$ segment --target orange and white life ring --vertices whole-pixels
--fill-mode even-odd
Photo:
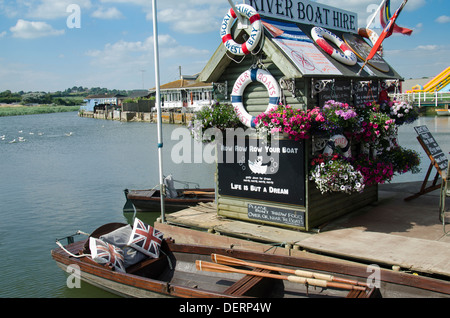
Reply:
[[[352,66],[356,64],[357,58],[355,54],[345,42],[333,33],[323,28],[319,27],[315,27],[311,29],[311,34],[315,42],[327,53],[335,59],[340,62],[347,65]],[[326,40],[332,41],[341,51],[333,48]]]
[[[269,103],[265,113],[269,112],[273,109],[277,107],[281,95],[279,86],[275,78],[267,71],[260,69],[250,69],[241,74],[234,84],[231,96],[231,101],[237,116],[242,123],[248,127],[253,128],[256,126],[254,122],[256,118],[248,113],[245,109],[243,103],[243,94],[247,86],[252,82],[259,82],[264,84],[269,94]]]
[[[323,153],[326,154],[330,155],[334,153],[336,148],[337,147],[341,148],[344,157],[349,158],[351,157],[351,145],[347,138],[345,136],[341,135],[333,135],[329,140],[325,148]]]
[[[251,31],[249,39],[243,44],[238,44],[233,38],[231,34],[231,29],[234,21],[237,17],[236,12],[231,8],[224,18],[221,27],[220,35],[225,46],[232,54],[240,56],[247,55],[255,49],[259,42],[261,38],[263,30],[262,26],[262,22],[260,16],[256,10],[249,5],[243,4],[239,4],[235,6],[239,13],[249,19],[251,26]]]
[[[378,33],[368,28],[359,28],[358,31],[358,33],[361,37],[369,39],[372,45],[372,47],[375,45],[379,37]],[[377,52],[381,57],[383,54],[383,48],[381,43],[379,50]]]

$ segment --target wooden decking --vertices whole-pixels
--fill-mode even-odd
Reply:
[[[209,232],[224,235],[253,240],[254,241],[277,245],[283,245],[288,244],[292,246],[296,243],[311,236],[311,234],[303,232],[262,225],[241,221],[224,218],[217,215],[217,210],[214,203],[209,203],[205,204],[201,204],[197,206],[167,215],[166,218],[168,223],[201,230],[205,230]]]
[[[438,217],[439,191],[432,192],[410,202],[405,202],[404,198],[420,188],[420,182],[414,183],[386,185],[380,188],[380,198],[378,203],[332,222],[314,232],[303,232],[219,217],[214,204],[204,204],[172,214],[167,215],[167,226],[163,224],[157,225],[170,233],[176,227],[198,230],[197,242],[190,242],[201,244],[208,240],[207,232],[221,235],[223,244],[237,244],[229,238],[241,239],[242,248],[255,248],[247,241],[263,243],[265,249],[275,246],[282,246],[288,249],[310,252],[316,255],[327,255],[338,259],[355,261],[367,264],[376,264],[389,268],[397,266],[402,270],[420,273],[450,277],[450,257],[446,251],[450,248],[450,236],[443,231],[443,226]]]

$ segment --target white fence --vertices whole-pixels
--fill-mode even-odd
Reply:
[[[446,92],[416,92],[412,93],[401,93],[391,94],[390,97],[394,99],[406,101],[419,107],[426,106],[436,107],[440,107],[445,106],[450,104],[450,93]]]

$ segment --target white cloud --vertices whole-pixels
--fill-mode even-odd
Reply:
[[[338,7],[342,9],[350,11],[358,14],[358,23],[361,27],[367,25],[369,19],[375,12],[378,8],[382,0],[353,0],[339,1],[339,4],[337,4],[336,0],[317,0],[317,2],[325,4],[334,7]],[[409,0],[406,5],[404,9],[406,11],[414,11],[422,7],[426,4],[426,0]],[[402,2],[402,0],[392,0],[390,7],[393,12],[398,9]],[[376,18],[374,22],[378,23],[378,18]]]
[[[450,16],[446,16],[445,15],[438,17],[436,20],[436,22],[444,24],[446,23],[450,23]]]
[[[50,25],[44,22],[40,22],[28,21],[21,19],[19,19],[15,26],[11,27],[10,30],[15,38],[31,39],[50,36],[58,36],[63,34],[66,32],[63,30],[56,30]]]
[[[385,51],[385,58],[389,64],[405,78],[420,78],[426,76],[434,76],[440,73],[444,68],[448,67],[448,56],[450,48],[450,45],[446,44],[424,44],[409,48],[405,48]],[[418,65],[421,67],[414,67]]]
[[[170,24],[172,29],[178,32],[195,34],[213,31],[219,29],[219,20],[221,21],[226,11],[222,14],[216,8],[212,7],[200,9],[190,8],[183,6],[167,8],[160,11],[158,15],[158,20],[164,23]],[[209,17],[206,19],[198,17]]]
[[[5,31],[1,32],[0,33],[0,38],[4,37],[5,35],[6,37],[7,32]]]
[[[123,18],[123,14],[116,8],[115,7],[109,8],[105,8],[101,7],[92,13],[92,17],[102,19],[119,19]]]
[[[104,49],[100,50],[91,50],[86,53],[90,57],[94,58],[92,62],[95,65],[101,65],[115,68],[119,65],[138,65],[141,63],[148,63],[153,55],[153,38],[152,36],[142,41],[130,42],[122,40],[114,43],[109,43],[105,45]],[[183,46],[178,43],[174,38],[169,35],[160,35],[158,39],[159,47],[161,52],[160,57],[162,59],[181,58],[187,58],[197,56],[207,56],[210,52],[206,50],[199,50],[193,47]]]
[[[78,1],[70,0],[42,0],[37,4],[30,5],[27,13],[27,17],[43,19],[53,19],[67,17],[68,15],[67,11],[67,7],[72,4],[77,4],[81,10],[86,9],[91,9],[92,5],[90,0],[76,0]],[[81,13],[83,14],[83,10]]]
[[[86,51],[86,55],[91,58],[90,65],[90,72],[85,76],[86,83],[105,83],[101,86],[116,87],[120,87],[129,89],[142,87],[142,75],[141,70],[145,70],[146,85],[150,87],[154,87],[154,57],[153,52],[154,44],[153,37],[151,36],[142,41],[125,41],[123,40],[106,44],[102,49]],[[201,50],[191,46],[181,45],[176,39],[169,35],[159,35],[160,64],[161,72],[161,83],[166,83],[177,79],[178,73],[178,66],[182,65],[184,74],[194,74],[202,70],[205,64],[205,60],[209,59],[211,52],[207,50]]]
[[[409,0],[405,8],[406,11],[413,11],[417,10],[426,5],[426,0]],[[400,5],[402,1],[401,0],[397,0],[396,2],[394,1],[395,6],[392,5],[394,4],[391,4],[391,9],[396,10]]]
[[[196,34],[209,32],[218,29],[223,18],[229,8],[228,2],[221,0],[166,0],[157,2],[158,16],[158,22],[169,24],[172,30],[180,33],[189,34]],[[101,0],[102,3],[122,3],[133,4],[141,7],[148,20],[152,20],[153,17],[151,1],[147,0]]]
[[[50,70],[38,70],[33,68],[33,65],[22,63],[8,62],[4,63],[2,60],[2,66],[0,69],[0,81],[5,89],[9,89],[13,91],[54,91],[62,89],[61,84],[62,82],[67,87],[72,87],[72,80],[67,81],[67,76],[58,72],[54,72]]]
[[[438,45],[421,45],[416,48],[417,50],[432,51],[437,49],[438,47]]]

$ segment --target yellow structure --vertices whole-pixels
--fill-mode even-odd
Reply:
[[[448,67],[442,72],[425,85],[422,88],[420,84],[413,87],[412,86],[412,90],[406,92],[408,93],[423,92],[432,92],[439,91],[450,83],[450,67]]]

